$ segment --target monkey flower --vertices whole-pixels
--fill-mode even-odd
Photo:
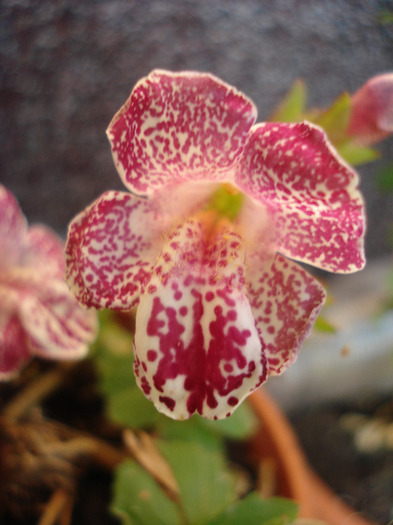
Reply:
[[[372,144],[384,139],[393,133],[393,73],[387,73],[370,78],[352,97],[351,102],[352,109],[348,129],[348,133],[353,136],[361,143],[365,145]]]
[[[81,308],[69,291],[64,281],[64,245],[56,235],[44,226],[36,225],[29,228],[14,196],[4,187],[0,186],[0,328],[0,380],[10,379],[34,356],[57,360],[75,359],[86,355],[88,344],[96,334],[96,315]]]
[[[66,252],[67,281],[79,301],[89,307],[127,310],[137,305],[134,345],[134,369],[138,385],[159,411],[175,419],[185,419],[196,413],[211,419],[223,418],[231,414],[241,401],[272,375],[281,374],[295,359],[299,347],[311,328],[326,295],[319,282],[294,262],[292,258],[332,272],[353,272],[363,267],[363,207],[356,174],[339,157],[320,128],[306,122],[298,124],[266,123],[254,125],[257,110],[244,94],[210,74],[191,72],[175,73],[157,70],[138,82],[126,103],[114,117],[107,131],[115,163],[124,184],[133,193],[112,191],[105,193],[70,224]]]

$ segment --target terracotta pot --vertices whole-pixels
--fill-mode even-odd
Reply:
[[[337,495],[333,493],[313,471],[308,464],[290,424],[280,409],[263,388],[250,395],[249,400],[256,414],[261,421],[262,428],[252,442],[251,451],[254,460],[260,461],[269,458],[274,460],[278,483],[277,492],[281,495],[295,500],[299,505],[299,517],[321,520],[330,525],[374,525],[356,511],[343,502]]]

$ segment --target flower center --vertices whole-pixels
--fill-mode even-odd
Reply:
[[[216,222],[223,218],[229,219],[229,221],[234,222],[237,218],[241,210],[244,200],[244,195],[228,182],[220,185],[212,195],[206,207],[206,211],[213,211],[216,215]]]

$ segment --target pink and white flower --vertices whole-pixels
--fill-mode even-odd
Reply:
[[[351,97],[351,114],[348,129],[348,134],[354,136],[361,143],[365,145],[372,144],[384,139],[393,133],[393,73],[386,73],[371,78]]]
[[[74,219],[70,226],[66,250],[67,281],[79,301],[89,307],[127,310],[137,305],[134,351],[134,367],[138,385],[159,410],[172,418],[185,419],[197,412],[210,419],[226,417],[270,375],[280,374],[293,362],[324,301],[325,293],[319,282],[291,259],[298,260],[332,272],[355,272],[364,266],[363,243],[364,221],[362,197],[359,192],[357,175],[338,155],[321,129],[307,122],[298,124],[266,123],[254,125],[257,109],[244,94],[210,74],[191,72],[175,73],[157,70],[138,82],[126,103],[113,118],[107,132],[116,166],[125,185],[132,193],[112,191],[104,194]]]
[[[86,354],[89,342],[95,337],[97,325],[95,312],[82,309],[70,293],[64,280],[64,246],[61,240],[45,226],[37,225],[28,228],[26,220],[12,194],[4,186],[0,187],[0,380],[11,379],[34,356],[63,360],[79,358]]]

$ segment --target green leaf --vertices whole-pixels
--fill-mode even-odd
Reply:
[[[249,404],[245,401],[234,411],[230,417],[220,420],[215,421],[203,419],[203,424],[211,430],[221,435],[226,438],[236,440],[243,440],[252,436],[256,431],[258,424],[258,420]]]
[[[152,426],[159,416],[153,404],[147,400],[136,384],[133,369],[132,344],[132,334],[120,326],[110,318],[104,318],[95,348],[94,358],[98,373],[100,388],[105,398],[108,415],[112,420],[121,424],[135,428],[144,428]]]
[[[328,135],[332,143],[336,145],[346,139],[347,135],[347,130],[351,109],[351,98],[349,94],[345,92],[338,97],[329,108],[321,113],[318,117],[313,120],[316,124],[322,127]]]
[[[223,447],[223,437],[215,432],[205,424],[205,420],[198,416],[194,416],[186,421],[176,421],[162,415],[157,421],[156,426],[157,431],[160,438],[167,440],[196,441],[208,449],[212,450],[216,450]]]
[[[337,145],[337,150],[343,159],[353,166],[357,166],[360,164],[365,164],[374,160],[378,159],[380,156],[380,152],[368,146],[363,146],[349,139],[338,146]]]
[[[198,415],[195,415],[187,421],[176,421],[166,417],[161,416],[157,419],[156,426],[159,436],[163,439],[170,440],[175,439],[185,441],[197,441],[210,450],[216,450],[223,447],[224,439],[239,440],[245,440],[254,434],[258,425],[258,421],[250,406],[245,402],[228,418],[216,421],[208,420]]]
[[[123,462],[116,470],[113,489],[113,500],[111,506],[112,512],[122,519],[122,525],[180,525],[182,522],[180,518],[180,512],[176,504],[166,496],[164,492],[151,476],[137,464],[133,460]]]
[[[296,517],[298,508],[296,504],[290,500],[282,498],[277,498],[261,499],[259,495],[255,492],[250,494],[243,499],[231,505],[218,517],[208,522],[206,525],[237,525],[241,524],[254,525],[285,525],[293,523]]]
[[[197,442],[173,441],[171,442],[159,442],[158,447],[172,468],[180,490],[180,497],[187,520],[187,525],[201,525],[221,513],[235,498],[235,480],[225,463],[224,454],[216,451],[209,450]]]
[[[133,386],[111,395],[107,396],[108,414],[112,420],[124,425],[132,427],[133,429],[148,428],[152,427],[159,417],[159,414],[153,404],[142,393],[137,386]]]
[[[379,188],[383,191],[388,193],[392,193],[393,191],[393,163],[384,167],[384,168],[380,173],[377,179],[377,181]]]
[[[268,120],[275,122],[297,122],[303,120],[306,101],[307,94],[306,91],[306,87],[304,83],[301,79],[297,79],[293,84],[289,91],[284,98],[275,111]]]
[[[377,22],[381,25],[388,25],[393,24],[393,11],[388,9],[384,9],[378,14],[377,18]]]
[[[314,325],[314,329],[320,332],[327,333],[336,333],[337,331],[336,327],[329,322],[326,318],[320,315],[318,316],[316,320]]]

